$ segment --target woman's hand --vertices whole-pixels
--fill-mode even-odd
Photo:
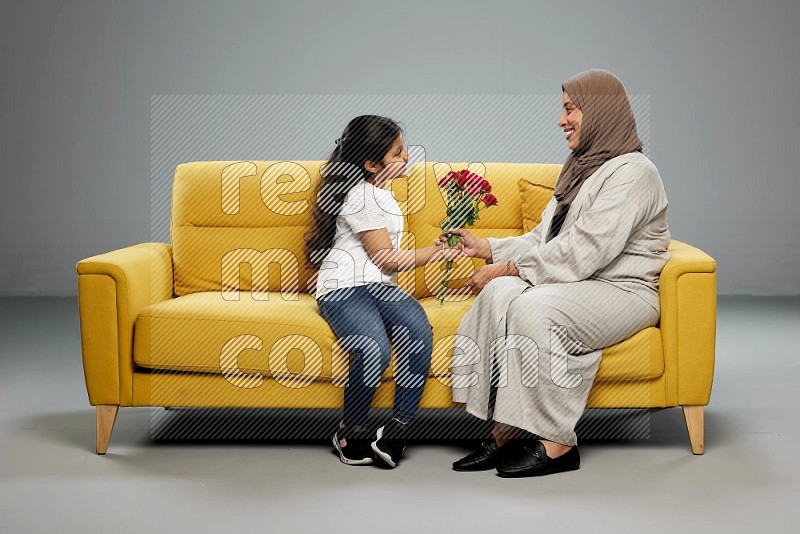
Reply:
[[[489,282],[495,278],[506,275],[506,264],[502,263],[500,264],[489,264],[476,270],[470,279],[468,284],[473,294],[478,294]]]
[[[491,251],[488,240],[484,238],[480,238],[465,229],[457,228],[459,229],[450,229],[449,233],[460,236],[463,244],[463,249],[467,256],[481,258],[491,262]],[[438,245],[446,243],[448,238],[447,234],[441,234],[438,241],[433,244]]]

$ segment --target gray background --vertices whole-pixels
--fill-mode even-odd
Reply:
[[[800,294],[799,220],[794,203],[799,197],[800,108],[795,104],[800,74],[795,58],[800,48],[800,5],[792,2],[588,2],[436,2],[210,1],[175,0],[168,2],[142,1],[0,2],[0,148],[4,165],[2,176],[0,296],[75,295],[75,262],[84,257],[149,240],[159,233],[151,227],[151,181],[165,180],[158,170],[151,178],[151,101],[155,95],[351,95],[348,107],[333,107],[323,124],[308,118],[293,125],[303,142],[289,143],[285,121],[250,121],[225,147],[206,136],[198,143],[176,142],[173,159],[322,159],[349,115],[409,101],[411,95],[497,95],[499,113],[487,117],[493,133],[505,121],[514,126],[499,137],[463,134],[464,127],[480,133],[459,108],[440,109],[434,96],[420,97],[418,106],[396,118],[406,124],[409,142],[424,145],[430,160],[561,161],[567,153],[555,124],[560,81],[588,67],[615,71],[632,95],[641,95],[649,118],[649,152],[668,190],[672,236],[703,248],[718,260],[720,294]],[[508,109],[509,94],[553,100],[555,109],[534,111],[544,120],[532,122]],[[371,108],[366,95],[382,97]]]

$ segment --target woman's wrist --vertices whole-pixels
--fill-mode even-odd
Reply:
[[[519,271],[514,261],[510,259],[506,261],[506,276],[519,276]]]
[[[484,238],[483,241],[483,251],[482,258],[489,264],[493,263],[493,259],[492,254],[491,247],[488,239]]]

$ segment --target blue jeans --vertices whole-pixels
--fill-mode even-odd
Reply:
[[[390,341],[395,350],[396,362],[395,380],[396,384],[393,416],[405,423],[411,423],[415,418],[431,362],[433,334],[431,325],[421,305],[411,296],[396,286],[375,283],[362,286],[342,288],[322,296],[317,301],[321,315],[330,325],[343,349],[352,354],[344,395],[344,422],[348,425],[366,423],[369,409],[380,379],[390,362]]]

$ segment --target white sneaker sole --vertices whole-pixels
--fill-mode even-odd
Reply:
[[[335,434],[332,439],[332,444],[339,454],[341,462],[347,465],[369,465],[374,463],[374,458],[365,458],[361,460],[356,460],[350,459],[345,456],[337,438],[337,435]]]
[[[384,462],[390,467],[392,468],[396,467],[396,462],[392,460],[391,456],[378,448],[377,443],[382,437],[384,428],[382,425],[376,432],[376,440],[371,443],[371,447],[374,453]]]

